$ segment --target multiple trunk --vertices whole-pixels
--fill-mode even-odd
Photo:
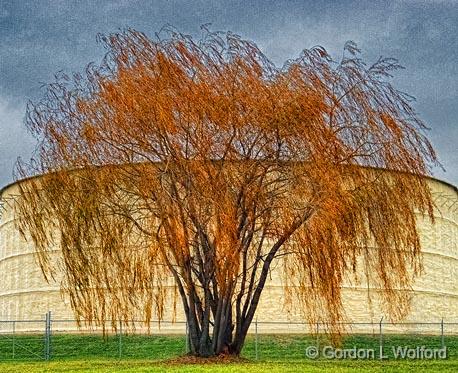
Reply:
[[[190,353],[197,356],[206,357],[222,354],[226,354],[239,355],[244,345],[245,339],[257,307],[265,280],[257,285],[256,290],[251,299],[251,303],[247,298],[245,305],[244,310],[236,306],[235,311],[232,302],[232,293],[218,299],[212,299],[209,303],[201,304],[200,300],[196,300],[195,294],[186,295],[182,293],[182,298],[185,310],[188,327],[188,333]]]
[[[181,280],[183,273],[179,275],[177,271],[173,270],[183,304],[187,320],[190,353],[196,356],[207,357],[222,354],[239,355],[244,345],[245,340],[256,311],[271,265],[278,251],[289,238],[310,216],[312,212],[309,212],[291,226],[290,230],[283,235],[270,249],[266,255],[261,255],[262,241],[258,251],[258,255],[249,270],[247,266],[247,256],[242,254],[242,272],[240,281],[231,280],[224,284],[224,292],[219,288],[213,271],[202,271],[197,274],[202,287],[201,293],[196,290],[196,283],[192,281],[191,273],[192,269],[189,264],[185,283]]]

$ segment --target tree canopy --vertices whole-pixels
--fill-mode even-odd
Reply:
[[[61,248],[64,267],[63,289],[69,294],[76,317],[99,324],[108,319],[122,319],[127,325],[134,315],[162,318],[170,277],[188,320],[191,353],[204,356],[226,352],[239,354],[273,263],[282,265],[287,299],[300,305],[306,320],[326,322],[335,333],[344,315],[340,285],[363,267],[368,280],[382,288],[384,305],[393,317],[403,317],[409,308],[406,292],[420,266],[420,243],[415,214],[432,215],[432,200],[425,178],[437,158],[425,134],[425,127],[411,105],[412,98],[391,86],[390,73],[400,67],[395,59],[381,58],[369,67],[362,61],[357,45],[348,41],[341,61],[334,61],[322,46],[304,50],[297,59],[287,61],[282,67],[274,66],[255,44],[229,32],[205,32],[199,41],[170,29],[165,36],[152,39],[132,29],[99,38],[108,51],[101,65],[89,64],[84,74],[58,75],[39,102],[28,104],[26,123],[40,143],[32,161],[18,163],[18,177],[44,175],[19,184],[22,193],[17,205],[20,231],[34,241],[45,276],[52,276],[56,269],[50,260],[50,249],[54,244]]]

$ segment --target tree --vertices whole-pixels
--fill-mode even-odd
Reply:
[[[344,315],[340,292],[343,279],[356,273],[360,260],[367,273],[384,291],[384,302],[393,318],[405,316],[409,306],[405,291],[421,266],[419,254],[421,249],[415,216],[419,213],[432,217],[432,200],[425,179],[437,157],[424,134],[425,127],[410,104],[411,97],[395,89],[389,82],[390,72],[400,67],[394,59],[381,59],[367,68],[353,42],[345,44],[343,60],[335,62],[321,46],[303,51],[299,58],[286,62],[282,68],[275,67],[255,45],[233,34],[205,32],[200,42],[169,29],[166,38],[153,40],[138,31],[130,30],[100,38],[108,51],[100,67],[90,63],[84,74],[58,75],[40,102],[28,104],[26,124],[40,142],[31,163],[18,163],[18,176],[44,175],[21,183],[21,197],[17,203],[20,231],[36,244],[43,273],[49,278],[56,270],[50,259],[50,246],[60,246],[65,269],[63,287],[68,293],[76,316],[97,324],[120,317],[127,326],[134,315],[163,318],[167,284],[171,275],[188,321],[191,353],[202,357],[223,353],[239,354],[273,264],[283,265],[289,299],[300,304],[308,320],[327,322],[331,333],[339,332],[339,322]],[[367,255],[368,246],[374,247],[374,256]]]

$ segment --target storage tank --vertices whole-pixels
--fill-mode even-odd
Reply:
[[[418,224],[422,242],[424,271],[413,285],[411,311],[405,321],[418,322],[436,322],[442,319],[446,322],[458,322],[458,189],[452,185],[436,179],[427,178],[436,204],[434,226],[428,219],[418,218]],[[41,319],[47,311],[52,311],[54,318],[63,319],[74,318],[68,300],[60,290],[59,277],[49,283],[45,281],[36,259],[33,244],[24,240],[15,227],[14,197],[20,193],[16,182],[2,189],[0,193],[2,204],[0,224],[0,320],[8,320]],[[286,327],[278,322],[297,322],[302,321],[299,310],[288,310],[283,307],[284,295],[280,270],[276,269],[272,273],[265,287],[257,313],[258,321],[269,321],[273,323],[263,327],[272,331],[276,330],[291,331],[291,326]],[[368,288],[362,284],[348,284],[343,286],[343,297],[348,321],[369,323],[376,322],[384,315],[376,299],[369,303],[367,296]],[[179,310],[175,320],[185,320],[184,316]],[[171,311],[166,313],[166,321],[173,318]],[[54,254],[57,261],[59,256],[59,249],[55,248]]]

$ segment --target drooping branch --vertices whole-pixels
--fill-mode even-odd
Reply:
[[[384,304],[395,318],[405,314],[408,302],[397,289],[407,289],[420,265],[420,243],[415,219],[419,213],[432,217],[432,199],[424,177],[437,158],[424,133],[425,127],[410,104],[411,97],[397,90],[385,79],[399,66],[395,60],[381,59],[369,68],[360,60],[355,43],[346,43],[343,59],[337,64],[321,46],[306,51],[280,68],[274,66],[254,44],[230,33],[208,33],[200,43],[175,31],[156,41],[135,30],[99,37],[109,52],[100,66],[90,65],[84,76],[60,77],[49,86],[41,102],[28,104],[26,124],[39,141],[38,151],[30,163],[18,164],[18,177],[43,176],[20,183],[21,194],[17,201],[20,231],[37,246],[41,268],[48,277],[55,273],[49,247],[57,246],[62,250],[64,284],[77,317],[101,324],[106,320],[120,318],[128,324],[134,314],[148,321],[155,315],[163,319],[172,277],[188,322],[192,353],[205,356],[226,351],[239,354],[273,265],[283,265],[288,297],[300,303],[306,319],[327,321],[332,332],[337,332],[344,313],[340,289],[344,279],[357,273],[359,259],[383,291]],[[372,246],[374,255],[363,255]]]

